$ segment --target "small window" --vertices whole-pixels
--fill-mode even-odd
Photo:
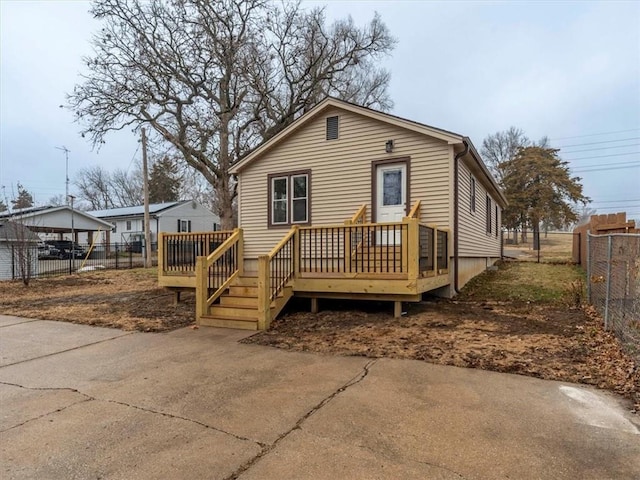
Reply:
[[[127,220],[129,221],[126,221],[126,231],[131,231],[132,227],[132,225],[131,221]]]
[[[498,237],[499,227],[499,214],[498,205],[495,205],[495,236]]]
[[[113,222],[112,223],[112,233],[117,233],[117,223]]]
[[[470,208],[471,212],[475,212],[476,208],[476,184],[475,179],[472,175],[470,178]]]
[[[486,197],[486,232],[490,234],[492,233],[492,216],[491,199],[488,194]]]
[[[310,215],[310,171],[305,171],[286,174],[281,174],[269,176],[269,226],[275,226],[298,224],[308,224]]]
[[[338,116],[326,117],[326,140],[331,140],[338,139],[339,129],[339,123]]]

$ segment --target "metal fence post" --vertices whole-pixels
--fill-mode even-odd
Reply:
[[[604,325],[605,331],[608,330],[609,311],[609,307],[611,287],[611,277],[612,255],[612,236],[609,234],[608,239],[607,270],[606,287],[605,309],[604,320]]]

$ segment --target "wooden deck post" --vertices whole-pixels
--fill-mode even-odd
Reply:
[[[344,271],[350,271],[352,254],[351,247],[351,228],[344,228]],[[343,224],[347,227],[352,224],[352,220],[346,220]]]
[[[266,330],[270,323],[270,298],[269,263],[269,255],[262,255],[258,257],[258,330]]]
[[[158,260],[157,259],[158,266],[157,264],[158,275],[162,275],[164,271],[164,235],[161,231],[158,234],[158,241],[157,252]]]
[[[244,252],[243,235],[243,231],[240,227],[233,230],[238,232],[239,236],[237,246],[237,251],[238,263],[237,267],[238,271],[238,276],[244,276]]]
[[[195,269],[196,277],[196,323],[200,325],[201,317],[208,313],[208,307],[207,303],[208,297],[208,278],[206,266],[206,257],[197,257]]]
[[[294,225],[295,232],[293,238],[293,276],[294,278],[298,277],[298,273],[300,272],[300,230],[298,225]]]
[[[407,225],[407,257],[408,265],[407,272],[409,281],[416,280],[419,276],[419,220],[416,218],[405,218],[405,222]]]
[[[394,318],[400,318],[402,315],[402,302],[400,301],[394,301]]]
[[[311,313],[316,314],[319,312],[319,302],[317,297],[312,297],[311,300]]]
[[[433,228],[433,267],[434,275],[438,275],[439,268],[438,267],[438,230],[437,225],[434,225]]]

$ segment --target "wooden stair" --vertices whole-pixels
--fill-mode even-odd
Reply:
[[[251,330],[258,330],[259,326],[258,303],[258,277],[244,276],[238,278],[235,283],[228,288],[219,298],[219,303],[210,306],[208,314],[200,317],[198,324],[202,326],[207,326]],[[287,286],[271,304],[266,327],[268,328],[269,322],[277,316],[293,294],[292,286]]]

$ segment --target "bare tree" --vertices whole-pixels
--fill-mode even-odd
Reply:
[[[91,210],[99,210],[113,208],[114,204],[110,194],[110,172],[99,166],[92,166],[81,169],[78,173],[74,182],[79,191],[79,198],[89,203]]]
[[[120,207],[142,205],[144,200],[143,195],[143,186],[142,173],[141,169],[137,169],[132,172],[128,172],[122,169],[115,169],[111,175],[110,184],[111,194],[114,200],[114,204]]]
[[[121,169],[117,169],[112,173],[100,166],[92,166],[81,169],[73,182],[79,190],[78,195],[82,201],[87,202],[90,210],[98,210],[129,206],[141,205],[143,200],[142,195],[142,183],[141,172],[137,171],[130,173]]]
[[[62,194],[58,194],[49,198],[48,202],[47,200],[47,205],[50,206],[61,206],[66,205],[66,200],[64,195]]]
[[[216,192],[216,209],[224,228],[231,227],[236,185],[229,173],[231,166],[260,142],[282,130],[326,95],[335,95],[364,105],[385,109],[392,105],[387,93],[389,73],[375,66],[376,61],[391,51],[395,41],[377,14],[365,28],[357,28],[350,18],[327,26],[322,8],[306,11],[291,3],[276,4],[263,0],[221,0],[213,2],[194,0],[176,0],[171,2],[130,0],[95,0],[91,11],[104,25],[93,39],[94,55],[84,58],[88,72],[68,97],[69,104],[94,144],[99,145],[110,131],[147,125],[180,153],[185,163],[200,173]]]
[[[504,187],[504,173],[500,166],[514,158],[520,149],[529,146],[531,142],[522,129],[512,126],[507,130],[488,135],[483,141],[481,149],[481,153],[484,161],[491,172],[500,185]]]

